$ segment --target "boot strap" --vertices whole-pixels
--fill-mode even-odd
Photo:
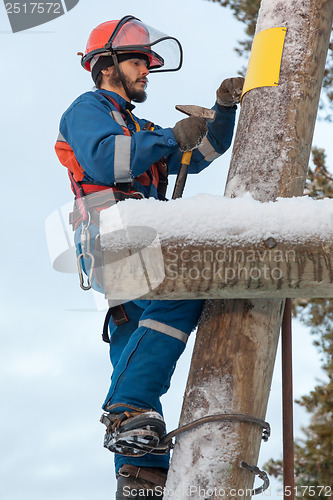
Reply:
[[[137,479],[141,479],[145,481],[151,482],[154,486],[158,486],[163,487],[165,486],[167,476],[167,472],[163,473],[160,469],[151,467],[150,468],[146,467],[138,467],[128,464],[124,464],[119,470],[118,475],[126,477],[133,477]]]
[[[107,428],[106,432],[108,433],[115,432],[121,425],[124,421],[130,418],[141,415],[149,411],[150,410],[139,409],[139,411],[125,411],[117,414],[115,413],[108,413],[101,415],[100,422],[104,424]],[[134,408],[129,405],[120,405],[125,407]],[[118,405],[114,405],[115,407]]]

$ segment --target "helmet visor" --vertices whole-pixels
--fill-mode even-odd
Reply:
[[[125,52],[135,52],[147,54],[150,62],[149,68],[150,72],[173,71],[180,69],[182,62],[182,48],[180,42],[175,38],[169,36],[143,23],[137,19],[129,16],[120,20],[109,41],[110,47],[118,53]]]

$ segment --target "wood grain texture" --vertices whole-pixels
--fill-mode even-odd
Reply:
[[[333,12],[333,0],[275,0],[262,0],[256,31],[270,27],[284,26],[288,28],[283,55],[279,87],[250,90],[244,97],[225,194],[230,197],[239,196],[248,191],[259,201],[269,201],[281,196],[301,195],[305,182],[317,108],[332,24]],[[249,301],[239,300],[211,301],[206,303],[204,314],[199,327],[180,422],[182,424],[210,413],[229,412],[243,412],[259,417],[265,416],[281,322],[284,301],[271,299]],[[227,497],[243,500],[252,496],[245,490],[253,486],[253,475],[239,467],[240,458],[252,465],[257,464],[261,433],[255,425],[231,423],[222,425],[211,424],[203,430],[193,431],[181,437],[175,448],[166,487],[165,499],[185,499],[184,491],[193,491],[193,499],[221,499],[221,493],[213,488],[223,488]],[[231,496],[231,488],[237,493]]]
[[[310,238],[301,243],[295,244],[274,241],[274,248],[269,248],[265,242],[257,245],[223,245],[219,246],[207,244],[171,244],[162,247],[165,277],[162,283],[141,298],[155,300],[212,299],[241,298],[304,298],[333,297],[333,242],[319,241]],[[117,300],[127,293],[129,300],[139,290],[138,284],[146,282],[147,275],[137,267],[139,278],[134,273],[129,271],[126,264],[107,267],[108,251],[105,251],[104,288],[108,299]],[[138,259],[139,266],[143,260]]]

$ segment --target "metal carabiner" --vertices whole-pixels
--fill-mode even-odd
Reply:
[[[89,229],[90,223],[90,215],[89,213],[89,218],[87,223],[86,224],[82,224],[81,235],[81,251],[84,256],[89,253],[90,249],[90,233],[88,229]]]
[[[91,289],[92,285],[92,279],[94,267],[94,257],[91,253],[87,252],[80,254],[77,259],[77,263],[80,282],[80,285],[82,289],[86,291]],[[81,260],[85,258],[90,259],[91,263],[89,273],[87,279],[87,285],[84,284],[84,273],[82,267],[82,265]]]

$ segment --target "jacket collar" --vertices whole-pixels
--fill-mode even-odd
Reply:
[[[98,93],[103,93],[108,95],[117,101],[117,102],[120,106],[122,108],[125,110],[127,109],[130,111],[132,111],[135,107],[136,106],[127,101],[122,97],[118,94],[112,91],[107,90],[103,89],[99,89],[95,91]]]

